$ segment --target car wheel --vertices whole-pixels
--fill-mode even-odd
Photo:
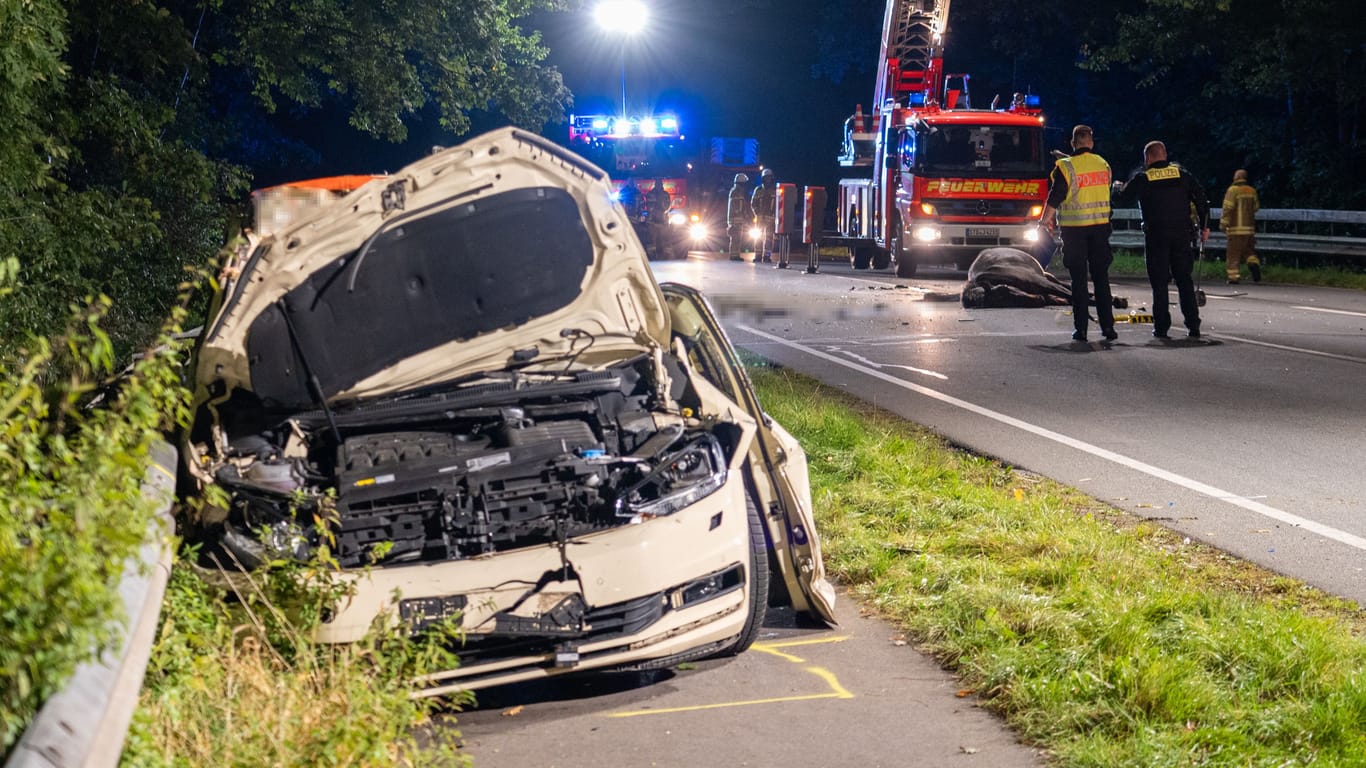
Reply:
[[[751,494],[746,493],[746,508],[749,530],[749,544],[750,556],[747,571],[747,583],[749,591],[749,613],[743,629],[733,645],[723,651],[720,655],[736,655],[749,648],[757,637],[765,618],[769,601],[770,577],[769,549],[763,521]]]

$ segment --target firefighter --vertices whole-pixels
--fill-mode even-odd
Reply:
[[[755,246],[756,260],[768,263],[772,261],[772,251],[775,235],[776,193],[776,178],[772,168],[766,168],[761,172],[760,185],[755,188],[749,201],[754,214],[754,225],[759,229],[761,234]]]
[[[1228,284],[1238,284],[1240,280],[1240,270],[1243,260],[1247,263],[1253,282],[1259,282],[1261,278],[1260,262],[1255,253],[1255,216],[1259,209],[1258,192],[1249,184],[1247,170],[1240,169],[1234,172],[1232,185],[1227,189],[1223,200],[1220,227],[1227,235],[1226,266]]]
[[[1146,267],[1153,298],[1154,337],[1166,340],[1172,322],[1168,298],[1168,282],[1174,279],[1177,286],[1180,307],[1190,338],[1201,337],[1198,301],[1192,277],[1194,262],[1193,240],[1197,236],[1201,242],[1208,240],[1209,205],[1203,187],[1188,170],[1169,161],[1165,145],[1160,141],[1150,141],[1144,148],[1145,169],[1138,172],[1118,189],[1119,203],[1130,206],[1136,199],[1141,210],[1144,233]],[[1195,208],[1195,224],[1191,217],[1191,205]]]
[[[752,219],[752,215],[746,193],[746,186],[750,180],[746,173],[737,173],[734,177],[733,185],[729,192],[727,210],[728,240],[728,250],[730,261],[742,261],[740,254],[743,249],[743,238]]]
[[[670,194],[665,188],[663,180],[656,177],[650,190],[646,193],[644,202],[646,218],[650,235],[651,258],[661,258],[664,254],[666,244],[668,221],[668,213],[672,200]]]
[[[1106,341],[1118,339],[1114,326],[1113,303],[1108,274],[1112,256],[1109,240],[1111,232],[1110,213],[1111,169],[1107,162],[1094,152],[1093,133],[1089,126],[1079,124],[1073,128],[1071,143],[1074,154],[1058,158],[1050,175],[1050,186],[1041,222],[1051,238],[1054,228],[1053,216],[1056,211],[1056,225],[1061,231],[1063,262],[1070,274],[1074,324],[1073,341],[1086,341],[1089,317],[1087,281],[1088,273],[1093,285],[1098,324]]]

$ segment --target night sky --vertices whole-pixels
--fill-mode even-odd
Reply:
[[[776,171],[780,180],[804,184],[833,183],[838,176],[836,161],[844,120],[857,104],[871,102],[882,16],[881,5],[864,2],[839,5],[869,10],[862,19],[845,18],[846,31],[862,28],[867,37],[861,55],[863,71],[849,72],[839,84],[828,78],[813,78],[812,69],[820,57],[819,31],[828,2],[779,2],[760,0],[657,0],[648,4],[651,12],[649,27],[632,40],[599,29],[592,17],[590,0],[583,11],[546,16],[536,20],[551,51],[548,62],[558,67],[575,97],[575,113],[620,112],[622,48],[625,44],[627,107],[632,114],[671,110],[679,116],[688,139],[701,142],[712,136],[738,136],[759,138],[763,163]],[[565,135],[552,128],[546,134],[561,140]]]
[[[844,122],[858,104],[871,108],[885,5],[881,0],[653,0],[649,27],[635,39],[623,39],[599,28],[592,16],[593,0],[587,0],[582,11],[543,15],[533,20],[551,51],[548,62],[560,70],[575,99],[574,113],[620,112],[622,46],[625,50],[627,105],[632,114],[669,110],[677,113],[689,138],[701,142],[712,136],[742,136],[759,138],[763,162],[777,172],[780,181],[833,186],[843,174],[836,161]],[[1008,62],[989,56],[974,40],[986,38],[986,30],[975,29],[965,9],[950,17],[946,54],[946,69],[973,73],[973,106],[986,107],[994,94],[1026,89],[1032,84]],[[566,128],[550,126],[545,135],[564,142]],[[1062,53],[1057,68],[1069,69],[1069,53]]]

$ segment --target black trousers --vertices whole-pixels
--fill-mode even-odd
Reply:
[[[1098,322],[1103,332],[1113,329],[1114,324],[1112,295],[1108,275],[1108,269],[1113,259],[1109,241],[1112,226],[1105,224],[1081,227],[1060,227],[1062,242],[1063,262],[1070,275],[1073,312],[1075,329],[1084,335],[1087,331],[1089,316],[1089,294],[1087,284],[1088,274],[1092,282]]]
[[[1187,227],[1168,229],[1151,228],[1145,232],[1145,257],[1147,272],[1152,292],[1152,308],[1155,334],[1166,334],[1172,324],[1168,295],[1168,284],[1173,278],[1177,286],[1179,303],[1185,325],[1191,331],[1198,331],[1200,326],[1199,307],[1192,276],[1194,261],[1194,251],[1192,247],[1192,231]]]

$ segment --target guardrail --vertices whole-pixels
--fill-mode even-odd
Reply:
[[[1274,252],[1356,257],[1366,255],[1366,211],[1339,211],[1300,209],[1264,209],[1258,212],[1256,242],[1259,253]],[[1115,209],[1112,213],[1113,232],[1111,242],[1115,247],[1142,248],[1143,236],[1139,228],[1140,214],[1137,209]],[[1225,250],[1227,241],[1225,236],[1213,222],[1207,248],[1213,250]],[[1211,208],[1212,221],[1217,222],[1222,214],[1221,208]]]
[[[176,448],[164,441],[152,446],[151,459],[142,485],[143,493],[161,502],[138,558],[128,563],[118,588],[125,611],[120,649],[105,654],[101,659],[80,665],[62,690],[47,701],[13,748],[4,768],[112,768],[118,765],[154,641],[157,622],[170,570],[172,553],[169,542],[173,527],[171,513],[177,457]]]

